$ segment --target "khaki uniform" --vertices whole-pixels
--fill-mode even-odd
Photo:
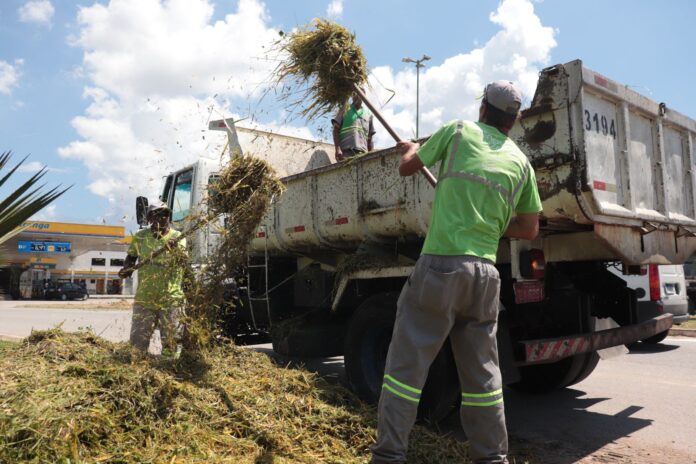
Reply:
[[[171,355],[175,353],[180,335],[180,326],[184,296],[182,287],[183,277],[183,270],[180,263],[173,259],[171,253],[167,252],[141,267],[138,273],[138,286],[135,297],[130,335],[130,342],[140,350],[147,351],[151,337],[155,329],[159,328],[162,342],[162,355]],[[127,253],[142,260],[148,260],[152,254],[179,236],[180,232],[171,229],[164,237],[155,237],[150,229],[144,229],[136,233]],[[177,244],[181,251],[185,253],[187,242],[183,238]]]

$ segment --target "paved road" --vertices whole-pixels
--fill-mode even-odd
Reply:
[[[626,355],[601,361],[593,374],[584,381],[568,389],[541,396],[522,395],[511,391],[506,393],[507,417],[511,433],[518,438],[535,443],[545,441],[550,449],[546,458],[534,461],[548,463],[593,462],[677,463],[696,463],[696,338],[668,337],[662,344],[639,346]],[[562,457],[552,450],[563,448],[567,455]]]
[[[602,361],[590,377],[572,388],[541,396],[523,395],[506,389],[506,409],[513,450],[535,463],[545,464],[588,463],[696,463],[696,338],[669,337],[661,345],[640,347],[623,356]],[[26,336],[32,328],[39,329],[50,328],[62,322],[65,330],[75,330],[80,327],[90,327],[110,340],[118,341],[127,339],[130,323],[130,311],[16,308],[9,302],[0,302],[0,335]],[[293,361],[305,363],[308,368],[341,381],[343,377],[343,359],[337,358]],[[256,350],[271,353],[270,345],[258,345]]]
[[[696,463],[696,338],[669,337],[662,344],[639,346],[625,355],[601,361],[593,374],[584,381],[570,388],[543,395],[521,394],[509,389],[505,391],[506,416],[511,439],[511,449],[515,454],[535,464],[605,463],[657,464]],[[341,357],[322,359],[291,359],[294,364],[305,364],[306,368],[343,381],[343,361]],[[450,417],[443,426],[446,430],[464,438],[456,417]],[[257,350],[272,354],[271,345],[257,345]]]
[[[67,331],[74,331],[84,328],[91,328],[94,332],[111,341],[120,341],[127,340],[130,328],[130,311],[124,310],[96,309],[78,309],[82,302],[59,303],[35,301],[28,302],[0,301],[0,336],[9,337],[24,337],[30,334],[32,329],[37,330],[43,330],[52,328],[62,324],[62,328]],[[77,309],[56,309],[51,307],[71,305]],[[44,305],[46,308],[36,308],[32,306]],[[90,301],[91,305],[96,302]]]

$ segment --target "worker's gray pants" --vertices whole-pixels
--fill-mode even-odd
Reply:
[[[415,421],[420,395],[432,362],[449,335],[461,385],[462,399],[460,411],[462,425],[470,443],[470,458],[477,463],[506,463],[508,445],[496,337],[500,283],[497,269],[490,261],[468,256],[444,256],[422,255],[399,297],[395,324],[386,363],[384,381],[378,408],[378,437],[373,449],[373,463],[401,463],[406,461],[409,434]]]
[[[149,347],[151,337],[155,329],[159,327],[162,346],[162,354],[172,354],[176,352],[179,337],[180,313],[180,308],[160,309],[154,309],[146,308],[139,304],[134,304],[130,334],[130,343],[142,351],[147,351]]]

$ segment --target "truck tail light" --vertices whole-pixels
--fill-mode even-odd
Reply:
[[[543,279],[545,271],[545,258],[542,250],[538,249],[531,249],[520,252],[520,273],[524,278],[533,279]]]
[[[654,264],[649,264],[649,277],[650,301],[656,301],[660,300],[661,295],[660,288],[660,283],[659,270],[658,265]]]

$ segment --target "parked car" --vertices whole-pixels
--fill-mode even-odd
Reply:
[[[687,294],[687,286],[683,265],[653,265],[643,266],[640,275],[623,275],[620,264],[617,265],[608,267],[610,271],[624,279],[629,287],[635,290],[638,298],[638,317],[640,322],[665,313],[672,313],[675,326],[689,320],[689,300]],[[667,336],[668,330],[643,340],[644,343],[659,343]]]
[[[47,299],[61,299],[59,300],[77,299],[84,300],[88,298],[88,294],[86,289],[75,283],[62,283],[50,287],[45,291],[44,296]]]
[[[684,269],[685,277],[687,285],[687,293],[689,300],[689,314],[696,315],[696,255],[692,255],[687,261],[684,265]]]

